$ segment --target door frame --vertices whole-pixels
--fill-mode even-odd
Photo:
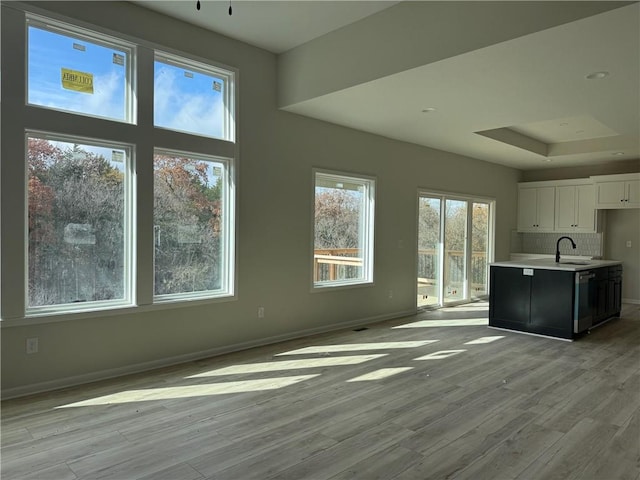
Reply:
[[[432,309],[468,303],[481,299],[486,299],[489,295],[489,265],[494,261],[495,253],[495,214],[496,202],[495,198],[435,190],[427,188],[419,188],[416,197],[416,213],[415,217],[416,233],[414,268],[414,278],[416,305],[417,310]],[[438,250],[439,260],[438,265],[439,283],[438,288],[439,294],[438,303],[434,305],[417,306],[418,293],[417,289],[418,261],[419,222],[420,208],[420,201],[423,197],[440,199],[440,217]],[[444,270],[445,266],[443,261],[446,214],[446,200],[467,201],[467,232],[465,242],[465,260],[464,299],[444,302]],[[483,203],[489,205],[488,220],[486,274],[486,293],[479,296],[472,296],[471,285],[472,253],[471,243],[472,239],[473,203]]]

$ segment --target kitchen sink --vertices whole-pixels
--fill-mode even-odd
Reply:
[[[577,265],[590,265],[590,262],[584,261],[561,261],[560,264]]]

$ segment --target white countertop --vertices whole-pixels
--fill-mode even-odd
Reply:
[[[574,260],[567,258],[560,257],[560,263],[555,263],[555,258],[529,259],[517,260],[511,261],[495,262],[489,265],[494,266],[520,268],[527,268],[551,270],[574,271],[580,271],[609,266],[621,265],[622,261],[612,260]],[[563,262],[582,262],[587,263],[577,265]]]

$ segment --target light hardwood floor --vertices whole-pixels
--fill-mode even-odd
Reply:
[[[444,309],[371,325],[365,330],[332,332],[124,378],[3,402],[1,479],[145,479],[149,480],[244,479],[402,479],[545,480],[556,479],[615,480],[640,480],[640,305],[624,305],[623,315],[573,343],[487,328],[487,303]]]

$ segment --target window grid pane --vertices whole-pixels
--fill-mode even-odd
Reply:
[[[232,111],[230,103],[229,87],[230,73],[186,59],[157,53],[154,64],[154,126],[191,134],[232,141],[231,117]]]
[[[132,49],[124,45],[106,40],[98,41],[89,36],[83,35],[70,27],[52,27],[29,17],[28,24],[28,75],[27,102],[32,105],[101,118],[132,123],[133,117],[131,68],[132,56]]]
[[[227,161],[199,155],[165,151],[156,151],[154,158],[154,187],[155,295],[164,299],[189,296],[218,296],[229,294],[229,240],[230,236],[228,219],[230,210],[228,188],[229,169]]]
[[[28,310],[48,309],[61,310],[85,309],[89,306],[130,303],[130,291],[128,279],[130,275],[129,248],[127,242],[129,228],[127,222],[130,149],[125,146],[65,139],[31,134],[27,138],[28,187]]]

